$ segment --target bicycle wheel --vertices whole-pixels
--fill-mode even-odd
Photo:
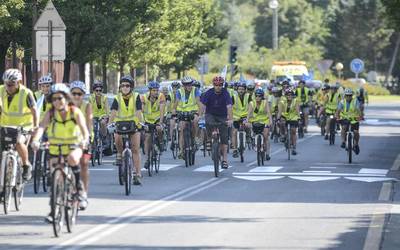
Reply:
[[[303,124],[305,124],[301,121],[299,124],[298,131],[299,138],[303,138],[304,136],[304,131]]]
[[[351,163],[352,163],[352,153],[353,149],[352,140],[353,140],[352,135],[351,133],[348,133],[348,139],[347,137],[348,143],[347,141],[348,145],[347,149],[348,155],[348,162]]]
[[[206,149],[207,144],[206,139],[206,132],[204,129],[202,133],[203,133],[203,156],[206,157],[207,151],[207,147]]]
[[[34,165],[33,175],[34,187],[34,193],[37,194],[39,193],[40,184],[42,177],[41,159],[40,159],[42,154],[42,150],[38,150],[34,155],[33,161]]]
[[[174,128],[171,142],[172,146],[171,149],[174,161],[177,157],[178,153],[178,148],[179,146],[178,141],[178,136],[176,128],[175,130]]]
[[[15,207],[17,211],[20,211],[22,205],[22,201],[24,193],[24,184],[23,182],[21,169],[18,165],[17,170],[16,180],[16,184],[13,188],[13,191]]]
[[[259,136],[257,136],[256,139],[257,156],[257,162],[258,166],[264,165],[263,164],[262,154],[261,150],[262,152],[261,143],[261,137]]]
[[[10,157],[8,157],[5,162],[4,176],[3,196],[3,206],[5,214],[8,214],[10,207],[12,197],[12,193],[11,180],[13,171],[13,159]]]
[[[160,168],[160,159],[161,155],[160,152],[157,152],[156,157],[155,172],[158,173]]]
[[[151,177],[153,175],[154,165],[155,165],[154,158],[154,149],[150,149],[152,150],[149,150],[148,161],[149,161],[148,172],[149,177]]]
[[[65,208],[65,217],[67,229],[68,233],[72,233],[74,225],[76,224],[76,220],[78,212],[79,201],[78,200],[78,194],[76,188],[76,184],[75,180],[74,175],[71,175],[71,180],[67,182],[66,187],[67,202]]]
[[[100,139],[98,143],[98,150],[97,154],[98,152],[97,162],[99,166],[102,165],[103,157],[103,146],[102,139]]]
[[[239,150],[240,158],[240,162],[244,162],[244,137],[243,133],[239,132]]]
[[[190,142],[190,138],[189,129],[185,128],[184,131],[184,154],[185,166],[188,167],[189,167],[190,163],[190,152],[189,148]]]
[[[44,192],[47,192],[48,187],[49,186],[48,179],[48,178],[50,171],[48,168],[48,156],[49,152],[47,150],[43,150],[41,155],[42,159],[41,165],[42,171],[42,177],[41,175],[42,181],[42,187]]]
[[[125,193],[127,196],[130,195],[131,191],[132,183],[132,179],[133,175],[132,170],[132,159],[130,154],[126,153],[125,152],[123,162],[125,174],[124,176],[125,178],[124,183],[125,181]]]
[[[331,119],[330,127],[330,131],[329,140],[330,145],[334,145],[335,141],[336,125],[336,124],[334,119]]]
[[[287,145],[288,159],[289,160],[290,160],[291,154],[291,140],[292,142],[291,133],[291,128],[292,127],[288,126],[287,135],[287,143],[286,141]]]
[[[64,174],[60,168],[54,170],[53,175],[52,182],[52,186],[51,207],[53,220],[52,222],[53,226],[53,230],[55,237],[59,237],[62,228],[64,224],[65,214],[64,216],[65,210],[65,178]]]
[[[215,177],[218,177],[219,171],[220,156],[219,153],[219,143],[214,140],[213,139],[212,146],[212,157],[214,165],[214,169]]]

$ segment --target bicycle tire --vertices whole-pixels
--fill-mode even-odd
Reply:
[[[175,160],[177,157],[178,151],[177,153],[178,148],[177,139],[177,132],[175,128],[173,131],[172,139],[171,141],[172,147],[170,148],[172,148],[171,152],[172,150],[173,159]]]
[[[348,153],[348,161],[351,165],[352,161],[352,150],[353,152],[352,146],[353,148],[352,141],[352,134],[350,133],[348,133],[348,151],[347,149]]]
[[[125,176],[124,174],[125,180],[124,179],[125,184],[125,193],[128,197],[131,194],[132,184],[133,173],[132,168],[132,161],[131,154],[125,153],[124,156],[123,163],[124,161],[124,166]]]
[[[207,151],[206,145],[207,146],[205,130],[203,130],[203,155],[205,158],[207,154],[206,150]]]
[[[150,149],[149,152],[147,160],[148,160],[149,166],[148,164],[148,169],[147,169],[149,177],[152,177],[153,173],[154,166],[155,162],[154,164],[154,159],[153,155],[154,153],[154,149]]]
[[[244,162],[244,142],[243,133],[240,133],[239,131],[239,150],[240,158],[240,162]]]
[[[99,166],[102,165],[103,159],[103,146],[102,139],[100,139],[98,145],[99,143],[98,149],[98,153],[97,162]]]
[[[329,134],[330,133],[329,137],[329,141],[330,145],[334,145],[335,141],[336,125],[336,123],[334,119],[331,119],[330,128]]]
[[[257,138],[256,144],[257,152],[257,162],[258,166],[264,165],[263,164],[262,156],[261,147],[261,137],[259,136],[255,137]]]
[[[15,207],[17,211],[20,211],[22,205],[22,201],[24,193],[24,185],[22,177],[21,168],[19,167],[17,168],[16,185],[13,189],[14,201]]]
[[[184,154],[185,166],[186,168],[189,167],[190,163],[190,151],[188,145],[190,145],[189,138],[191,135],[189,133],[189,129],[185,128],[184,129]]]
[[[288,156],[288,160],[290,160],[291,156],[291,142],[292,138],[291,137],[291,127],[289,124],[287,131],[287,148]]]
[[[219,173],[219,163],[220,158],[219,153],[219,143],[218,143],[214,141],[212,143],[212,152],[214,167],[214,171],[215,177],[218,177]]]
[[[161,155],[159,152],[156,156],[157,159],[155,167],[155,172],[158,173],[159,173],[160,165],[160,161]]]
[[[68,233],[72,233],[74,225],[76,224],[76,220],[78,212],[78,208],[79,202],[77,197],[77,193],[75,179],[74,175],[71,175],[71,180],[67,183],[66,187],[67,195],[67,204],[65,207],[65,217],[67,229]]]
[[[48,181],[47,177],[49,176],[50,169],[49,171],[48,166],[48,158],[49,152],[46,150],[45,149],[42,153],[42,164],[41,162],[42,170],[42,187],[44,192],[47,192],[48,186],[49,184],[47,183]]]
[[[40,184],[42,176],[41,164],[41,160],[39,159],[42,154],[41,155],[41,150],[39,150],[34,154],[33,163],[34,163],[33,178],[34,193],[37,194],[39,193]]]
[[[118,168],[118,175],[119,183],[122,187],[124,184],[124,176],[123,165],[119,165]]]
[[[10,209],[10,207],[12,196],[12,188],[10,185],[10,171],[12,174],[12,165],[13,163],[10,164],[10,161],[8,159],[12,159],[11,157],[7,157],[9,158],[5,161],[4,177],[3,195],[3,203],[4,213],[7,215]]]
[[[53,230],[55,237],[59,237],[62,228],[64,224],[65,216],[65,176],[61,169],[55,169],[53,173],[51,205],[52,213],[52,222]]]

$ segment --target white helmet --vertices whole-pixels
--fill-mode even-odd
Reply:
[[[70,85],[70,90],[75,89],[73,88],[77,88],[81,90],[82,90],[82,92],[86,94],[87,93],[86,88],[86,84],[84,82],[80,81],[73,81]]]
[[[8,69],[4,72],[3,77],[3,81],[22,81],[22,75],[19,69]]]
[[[53,85],[52,86],[50,90],[50,95],[51,95],[55,93],[60,92],[64,93],[65,95],[69,95],[70,93],[70,89],[65,84],[61,83],[57,83]]]
[[[353,95],[353,90],[350,88],[346,88],[344,92],[345,96],[349,96]]]
[[[53,82],[53,80],[51,76],[49,75],[44,75],[46,76],[42,76],[39,80],[39,84],[52,84]]]

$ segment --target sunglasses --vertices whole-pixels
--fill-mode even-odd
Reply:
[[[96,89],[93,91],[98,92],[102,92],[102,89]]]
[[[16,83],[7,83],[7,85],[6,83],[7,87],[12,87],[16,86]]]
[[[60,101],[64,99],[64,97],[52,97],[52,102]]]
[[[121,88],[125,88],[124,87],[126,88],[130,88],[130,85],[128,84],[122,84],[121,86],[120,84]]]
[[[83,94],[84,93],[76,92],[75,92],[70,93],[74,96],[82,96]]]
[[[222,84],[214,84],[214,86],[218,87],[222,87],[224,85]]]

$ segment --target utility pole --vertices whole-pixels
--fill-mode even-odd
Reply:
[[[32,82],[32,86],[28,86],[28,88],[32,88],[33,87],[37,88],[38,78],[38,73],[37,75],[38,69],[38,62],[36,59],[36,33],[34,29],[32,29]],[[36,23],[38,17],[38,13],[37,6],[38,5],[37,0],[33,0],[33,8],[32,23],[32,27],[34,27]]]
[[[270,7],[273,11],[272,30],[272,38],[273,50],[277,50],[278,48],[278,10],[279,4],[278,0],[270,0],[269,3],[269,9]]]

